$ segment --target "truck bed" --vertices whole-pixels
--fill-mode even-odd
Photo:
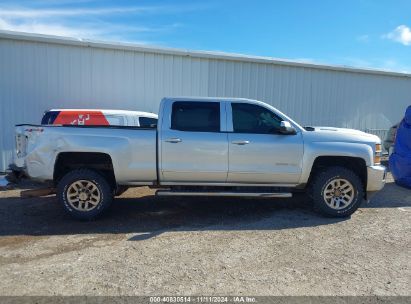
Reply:
[[[39,180],[53,180],[54,167],[62,150],[66,153],[75,153],[81,151],[87,151],[87,153],[104,153],[110,155],[116,180],[120,184],[134,185],[145,184],[149,185],[157,181],[156,152],[157,129],[123,126],[81,126],[35,125],[25,124],[16,126],[16,147],[15,164],[20,167],[27,168],[29,177]]]

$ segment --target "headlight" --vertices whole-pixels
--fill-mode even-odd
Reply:
[[[374,164],[377,165],[381,164],[381,159],[382,151],[381,144],[376,144],[375,149]]]

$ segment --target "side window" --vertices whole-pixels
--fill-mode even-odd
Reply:
[[[203,132],[220,132],[220,104],[217,102],[174,102],[172,106],[171,129],[184,131]]]
[[[109,122],[109,125],[114,126],[125,126],[125,124],[124,117],[119,115],[105,115],[106,120]]]
[[[139,123],[140,127],[149,128],[155,128],[157,125],[157,120],[156,118],[146,117],[139,117]]]
[[[268,134],[272,134],[277,132],[280,128],[281,118],[269,110],[265,108],[258,105],[249,104],[243,103],[232,103],[233,131],[236,133],[247,133]]]
[[[60,112],[58,111],[47,111],[49,112],[45,112],[41,122],[42,126],[43,125],[53,124],[56,118]]]

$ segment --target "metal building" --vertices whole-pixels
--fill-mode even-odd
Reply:
[[[242,97],[257,99],[273,105],[303,125],[314,125],[346,127],[364,130],[385,130],[400,120],[406,107],[411,104],[411,74],[311,64],[257,57],[210,52],[191,51],[163,48],[155,48],[119,43],[110,43],[4,31],[0,31],[0,172],[5,170],[11,161],[14,142],[14,125],[18,123],[39,123],[44,110],[52,108],[102,108],[140,110],[156,112],[163,96],[209,96]]]

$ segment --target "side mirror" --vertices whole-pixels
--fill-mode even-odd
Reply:
[[[280,126],[280,133],[286,135],[295,135],[297,133],[295,129],[290,123],[291,122],[285,121],[281,121]]]

